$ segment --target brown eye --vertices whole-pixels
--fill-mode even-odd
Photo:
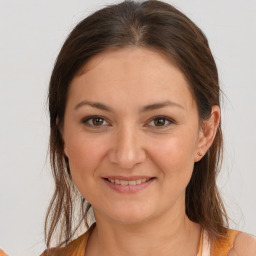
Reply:
[[[93,118],[92,121],[93,125],[98,126],[102,125],[104,121],[102,118]]]
[[[164,126],[166,122],[165,118],[159,117],[161,118],[158,118],[154,119],[154,122],[155,126]]]
[[[149,126],[152,126],[158,128],[165,128],[174,123],[175,122],[171,119],[164,116],[156,116],[158,117],[154,117],[149,123]]]
[[[107,126],[108,124],[108,123],[103,117],[97,116],[92,116],[88,117],[82,120],[82,123],[87,126],[92,127],[96,127],[101,128],[99,127]]]

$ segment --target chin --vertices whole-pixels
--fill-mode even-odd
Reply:
[[[117,222],[121,224],[128,225],[134,225],[143,223],[147,218],[146,217],[141,215],[142,214],[138,215],[130,214],[132,215],[120,216],[113,216],[112,220],[113,219],[116,223]]]
[[[152,215],[151,211],[148,211],[148,209],[142,209],[137,207],[135,208],[130,207],[126,206],[128,207],[124,207],[121,209],[115,210],[110,213],[109,212],[109,216],[113,221],[118,222],[121,224],[128,224],[130,225],[143,223],[144,222],[152,216]]]

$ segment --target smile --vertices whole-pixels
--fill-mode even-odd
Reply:
[[[152,178],[145,178],[143,179],[133,180],[127,181],[127,180],[111,179],[106,179],[109,181],[112,183],[113,183],[124,186],[125,185],[133,186],[144,183],[151,179]]]
[[[103,180],[108,187],[117,192],[122,193],[135,193],[141,191],[145,189],[156,180],[156,177],[140,177],[136,176],[138,177],[128,177],[130,178],[124,177],[113,177],[103,178]]]

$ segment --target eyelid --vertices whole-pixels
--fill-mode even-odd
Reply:
[[[157,115],[159,116],[154,116],[150,118],[147,122],[146,126],[154,127],[158,129],[163,129],[170,126],[171,124],[175,124],[176,123],[172,118],[162,115]],[[110,122],[105,117],[98,115],[91,115],[93,116],[88,116],[84,118],[83,118],[81,122],[85,125],[90,126],[88,127],[99,128],[106,126],[109,126]],[[148,125],[148,124],[158,118],[161,118],[169,122],[169,124],[161,126],[154,126]],[[98,126],[89,124],[88,120],[89,121],[96,118],[100,118],[104,121],[108,123],[108,125],[100,125]]]
[[[85,125],[90,126],[88,127],[98,128],[106,126],[110,126],[108,125],[102,125],[98,126],[89,124],[89,121],[93,119],[99,118],[103,119],[103,121],[107,122],[109,124],[108,120],[104,117],[99,115],[91,115],[93,116],[88,116],[84,118],[83,118],[81,122]]]
[[[166,116],[160,115],[156,116],[155,116],[151,118],[148,122],[149,123],[153,121],[158,118],[160,118],[164,119],[169,122],[169,124],[161,126],[151,126],[156,128],[159,129],[163,129],[170,126],[171,124],[175,124],[176,122],[171,118]],[[149,124],[148,126],[150,126]]]

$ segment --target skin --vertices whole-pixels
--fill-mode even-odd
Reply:
[[[229,256],[252,256],[256,255],[256,237],[252,235],[245,233],[241,232],[236,238],[233,248],[230,251],[228,255]]]
[[[151,255],[196,255],[200,234],[200,226],[190,221],[185,214],[185,189],[191,177],[194,163],[200,160],[210,147],[214,139],[220,118],[220,112],[219,107],[213,105],[211,117],[200,123],[196,104],[190,91],[189,86],[182,72],[161,54],[153,49],[134,47],[110,50],[93,57],[74,78],[71,83],[65,113],[63,131],[64,153],[68,157],[73,181],[82,195],[92,204],[97,224],[90,237],[86,249],[86,256],[100,255],[104,256],[119,255],[123,256],[130,255],[146,256]],[[110,188],[103,179],[105,176],[145,176],[154,177],[153,182],[145,189],[135,193],[119,193]],[[171,105],[142,112],[144,106],[169,101]],[[85,101],[98,102],[109,107],[111,112],[81,103]],[[101,116],[100,122],[92,122],[96,119],[85,122],[86,118],[94,115]],[[160,126],[157,125],[157,116],[165,116]]]

